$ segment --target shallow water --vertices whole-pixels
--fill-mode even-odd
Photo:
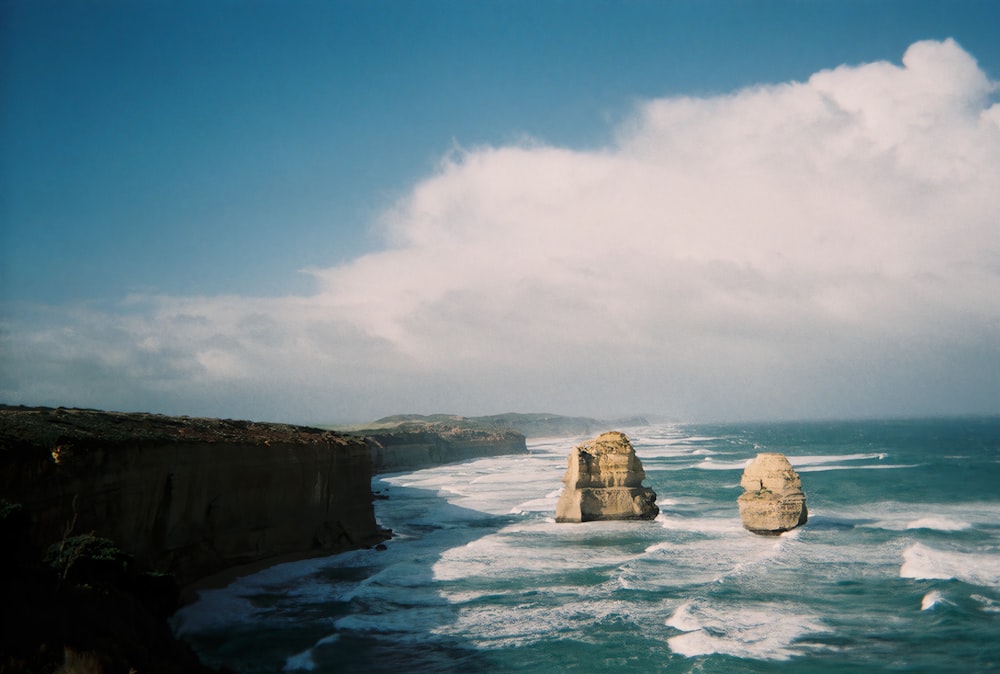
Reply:
[[[500,457],[377,478],[372,487],[389,497],[375,502],[378,520],[397,534],[384,551],[361,551],[278,566],[209,592],[175,616],[175,627],[210,664],[228,664],[245,673],[288,671],[343,672],[483,671],[680,672],[998,671],[1000,658],[1000,419],[982,419],[735,425],[659,425],[625,430],[632,439],[663,512],[655,521],[555,524],[553,516],[568,452],[585,437],[529,441],[530,455]],[[807,525],[778,537],[758,537],[742,529],[736,504],[742,467],[761,451],[783,452],[801,474],[811,514]]]

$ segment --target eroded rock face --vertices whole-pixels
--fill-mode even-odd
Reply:
[[[567,471],[563,478],[565,488],[557,504],[556,522],[578,522],[600,520],[653,519],[660,512],[655,503],[656,495],[653,490],[641,484],[645,477],[645,472],[627,436],[619,432],[608,432],[575,448],[569,456]]]
[[[429,424],[424,427],[408,428],[404,427],[381,431],[362,431],[371,449],[373,469],[375,474],[413,470],[477,458],[527,453],[525,435],[509,429],[481,429],[454,427],[442,424]]]
[[[370,449],[362,439],[312,428],[255,422],[79,410],[0,407],[0,495],[32,512],[34,543],[42,549],[66,535],[90,532],[113,540],[145,566],[174,574],[182,585],[228,568],[286,555],[336,552],[374,545],[388,536],[375,522],[370,485],[372,470]]]
[[[805,494],[802,490],[801,479],[786,457],[779,453],[761,453],[745,469],[740,482],[745,491],[737,500],[743,526],[751,532],[763,535],[776,535],[804,524],[808,517]]]

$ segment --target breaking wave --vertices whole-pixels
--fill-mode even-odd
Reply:
[[[920,543],[915,543],[906,549],[903,554],[904,561],[899,570],[899,577],[917,579],[955,579],[974,585],[1000,587],[1000,556],[995,555],[940,550]]]
[[[719,607],[696,601],[688,601],[679,606],[665,624],[684,633],[667,639],[671,651],[687,657],[705,656],[715,654],[758,660],[787,660],[804,652],[804,648],[795,644],[803,635],[827,632],[818,615],[781,604],[756,604],[751,607]]]

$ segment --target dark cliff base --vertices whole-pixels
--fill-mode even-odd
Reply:
[[[42,553],[32,543],[31,516],[22,506],[0,501],[0,597],[0,673],[48,674],[59,671],[80,674],[111,674],[137,672],[153,674],[205,673],[216,671],[204,667],[189,646],[174,638],[166,619],[177,606],[178,588],[172,576],[142,571],[131,557],[111,541],[88,534],[64,538]]]
[[[2,630],[0,637],[0,674],[15,672],[206,672],[188,648],[174,639],[165,620],[177,606],[179,586],[234,567],[371,546],[389,536],[375,524],[370,485],[372,470],[370,447],[360,438],[317,429],[274,424],[81,410],[0,406],[0,497],[3,514],[0,530]]]

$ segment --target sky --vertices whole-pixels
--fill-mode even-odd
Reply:
[[[310,423],[355,422],[397,413],[485,414],[540,411],[608,417],[639,413],[685,421],[1000,414],[1000,2],[965,0],[563,1],[559,0],[115,1],[0,0],[0,402]]]

